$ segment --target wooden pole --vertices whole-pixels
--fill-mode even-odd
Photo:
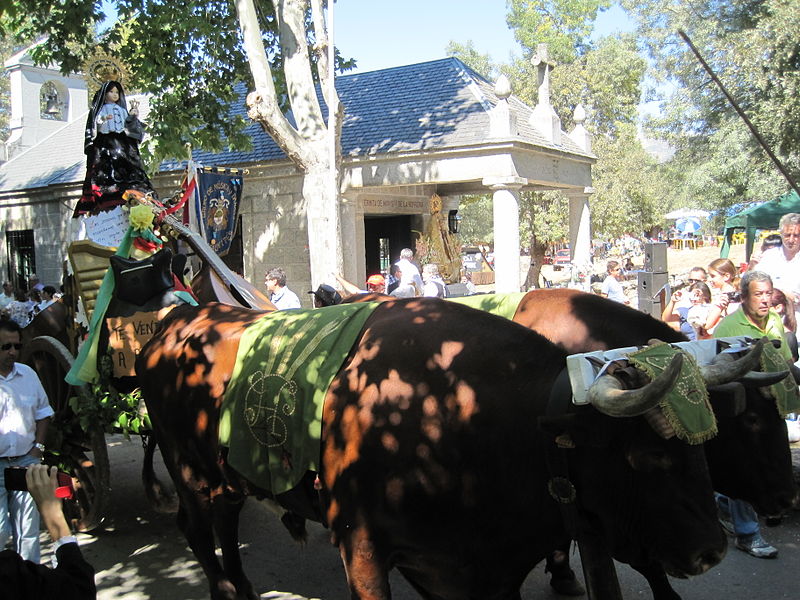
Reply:
[[[791,175],[771,149],[758,131],[710,67],[702,57],[688,36],[684,31],[680,30],[677,32],[687,44],[703,67],[725,96],[731,105],[748,127],[761,146],[797,194],[800,196],[800,189]]]

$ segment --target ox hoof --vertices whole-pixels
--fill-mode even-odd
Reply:
[[[586,592],[584,587],[577,579],[573,570],[567,566],[566,569],[560,568],[555,569],[553,574],[550,581],[550,585],[557,594],[576,597],[585,595]]]

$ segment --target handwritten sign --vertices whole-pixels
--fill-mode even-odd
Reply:
[[[136,356],[153,335],[159,323],[165,314],[163,309],[158,311],[138,312],[131,316],[123,317],[110,317],[106,318],[109,335],[109,343],[113,364],[113,373],[114,377],[135,376],[134,365]]]
[[[116,207],[115,209],[97,214],[84,217],[85,221],[86,235],[87,239],[99,244],[111,247],[118,247],[128,229],[129,225],[127,214],[120,207]]]

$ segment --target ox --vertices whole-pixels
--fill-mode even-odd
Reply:
[[[555,379],[564,366],[565,353],[539,335],[504,319],[435,299],[386,302],[376,308],[327,393],[324,407],[319,498],[311,489],[313,478],[274,499],[295,513],[327,523],[340,550],[353,598],[389,599],[388,571],[395,566],[425,598],[517,598],[525,575],[553,548],[570,540],[557,504],[548,491],[547,447],[553,447],[553,437],[537,427]],[[593,406],[580,407],[558,426],[576,445],[567,452],[570,478],[576,489],[582,526],[600,528],[613,554],[635,564],[656,564],[677,577],[702,573],[722,559],[727,541],[719,526],[702,448],[658,436],[644,418],[672,385],[680,360],[649,385],[641,373],[634,372],[632,390],[624,391],[615,376],[607,375],[593,387]],[[218,441],[219,406],[230,378],[242,330],[265,313],[214,304],[203,307],[178,307],[165,319],[163,328],[143,349],[136,366],[156,438],[180,499],[178,522],[209,580],[212,598],[257,598],[242,569],[238,551],[238,514],[246,494],[267,495],[232,470]],[[222,548],[224,568],[214,554],[214,531]]]
[[[704,444],[711,478],[716,491],[750,502],[759,513],[769,515],[780,514],[790,507],[796,494],[787,431],[784,420],[775,408],[774,400],[762,392],[760,386],[772,381],[742,378],[746,394],[737,394],[738,402],[726,394],[712,392],[709,396],[717,417],[719,434]],[[514,321],[539,333],[571,353],[576,353],[645,344],[654,338],[670,342],[685,341],[685,337],[662,322],[642,312],[599,296],[568,289],[544,289],[527,292],[514,315]],[[669,584],[662,570],[655,565],[633,565],[647,578],[656,599],[679,598]]]

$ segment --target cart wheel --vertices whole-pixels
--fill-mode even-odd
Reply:
[[[90,531],[99,527],[103,521],[110,498],[110,468],[104,431],[100,427],[92,426],[86,435],[91,455],[82,446],[69,445],[69,450],[55,458],[67,467],[72,476],[74,491],[73,498],[64,501],[64,513],[75,531]]]
[[[89,432],[82,432],[73,440],[71,432],[66,432],[61,444],[61,452],[57,455],[47,455],[47,462],[60,463],[72,474],[75,493],[73,499],[64,501],[64,513],[76,531],[86,531],[99,527],[110,497],[110,468],[103,428],[91,426]],[[56,420],[70,415],[69,400],[71,396],[90,394],[87,385],[71,386],[64,379],[75,360],[63,344],[54,338],[47,336],[40,336],[30,341],[23,349],[22,362],[35,370],[56,414]]]

